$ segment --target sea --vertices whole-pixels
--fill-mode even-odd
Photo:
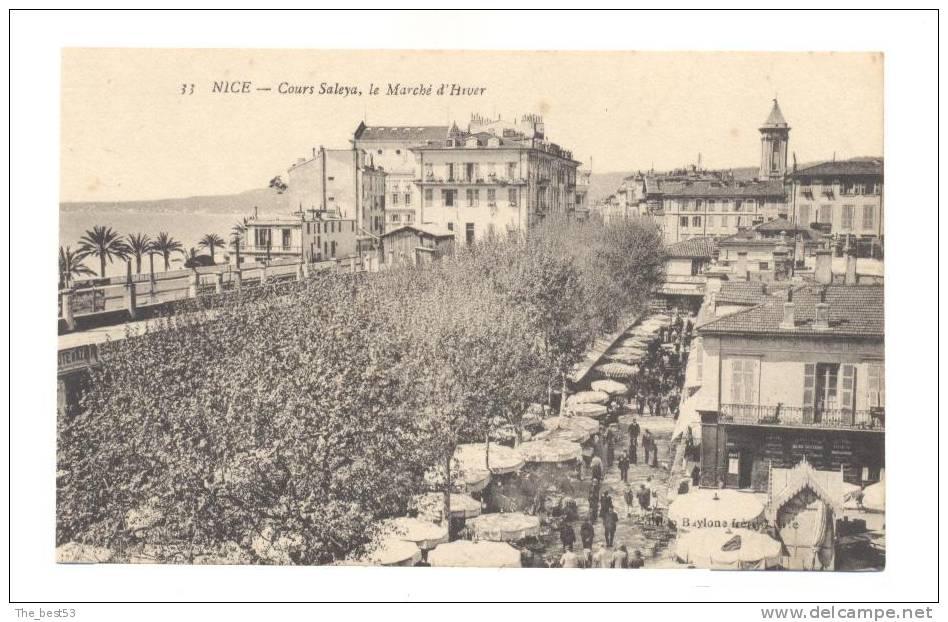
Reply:
[[[79,240],[87,230],[99,225],[111,227],[121,235],[144,233],[154,238],[163,230],[181,242],[184,248],[198,247],[198,241],[206,234],[215,233],[225,240],[229,240],[231,228],[240,220],[240,215],[235,213],[183,213],[136,211],[83,210],[79,211],[60,210],[59,244],[64,247],[68,246],[75,250],[79,245]],[[125,262],[118,261],[106,265],[106,276],[121,276],[126,272]],[[98,273],[99,267],[98,258],[87,258],[85,264]],[[172,260],[172,268],[180,268],[183,264],[183,258],[180,254]],[[214,251],[218,261],[227,253],[227,249]],[[156,270],[163,270],[163,261],[156,256]],[[143,257],[143,271],[148,269],[148,259]],[[208,252],[203,249],[199,249],[203,255]]]

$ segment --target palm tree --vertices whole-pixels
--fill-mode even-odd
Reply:
[[[166,272],[170,269],[170,256],[176,252],[184,253],[183,245],[172,237],[166,232],[160,232],[153,243],[153,247],[154,251],[162,255],[164,262],[164,268]]]
[[[71,284],[73,277],[84,276],[93,276],[96,274],[82,262],[86,255],[82,250],[74,251],[68,246],[64,248],[59,246],[59,289],[63,289],[68,288]]]
[[[199,247],[204,248],[208,248],[209,250],[212,262],[216,264],[215,257],[215,249],[218,247],[223,247],[225,244],[224,240],[218,235],[213,233],[205,235],[199,242]]]
[[[185,258],[184,267],[187,268],[194,268],[198,267],[198,263],[199,251],[195,247],[191,247],[186,251],[181,251]]]
[[[136,274],[140,274],[141,270],[142,256],[150,253],[152,245],[152,240],[147,234],[140,233],[136,234],[128,234],[127,239],[127,246],[129,247],[130,255],[134,256],[136,264]]]
[[[80,240],[80,251],[87,255],[98,256],[100,263],[100,276],[105,278],[106,262],[112,263],[113,258],[126,259],[130,252],[129,247],[122,240],[119,234],[110,227],[102,226],[94,226],[92,230],[87,230]]]

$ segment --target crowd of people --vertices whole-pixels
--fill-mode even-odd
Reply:
[[[645,355],[639,364],[639,372],[630,379],[630,400],[638,414],[654,416],[669,416],[677,418],[682,399],[681,394],[694,325],[692,315],[683,316],[680,312],[676,311],[670,324],[660,328],[656,337],[647,344]]]

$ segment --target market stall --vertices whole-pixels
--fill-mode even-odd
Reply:
[[[538,517],[519,512],[483,514],[471,520],[470,525],[475,535],[479,540],[498,541],[514,541],[538,535],[540,531],[540,521]]]
[[[382,528],[383,537],[387,539],[397,539],[413,543],[423,551],[430,550],[440,544],[448,541],[448,529],[444,526],[424,519],[409,517],[399,517],[383,521]]]
[[[676,556],[681,562],[691,564],[701,568],[746,570],[747,569],[765,569],[779,566],[781,559],[781,543],[766,534],[742,528],[734,529],[700,529],[679,535],[676,550]]]
[[[501,542],[458,540],[440,545],[428,554],[428,562],[433,567],[478,567],[501,568],[521,568],[520,552],[509,544]]]
[[[579,443],[558,439],[549,439],[547,440],[533,441],[521,444],[517,449],[527,463],[558,463],[582,459],[582,447]]]

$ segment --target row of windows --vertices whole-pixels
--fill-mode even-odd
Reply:
[[[804,194],[812,194],[813,190],[813,186],[819,186],[823,192],[832,192],[838,184],[842,195],[879,195],[881,184],[874,182],[857,182],[833,180],[824,180],[816,179],[801,182],[800,191]]]
[[[346,222],[337,221],[339,222],[330,220],[325,222],[305,222],[306,234],[315,233],[319,234],[324,233],[331,233],[342,232]],[[349,231],[355,231],[355,225],[354,221],[348,221]],[[290,230],[285,228],[284,232],[288,232]]]
[[[823,409],[852,409],[856,407],[855,399],[856,395],[862,395],[868,407],[885,407],[884,363],[866,363],[865,369],[860,370],[856,365],[833,363],[807,363],[803,365],[804,380],[800,406]],[[756,359],[731,359],[730,364],[730,399],[734,404],[757,405],[758,394],[760,362]],[[864,372],[865,378],[860,377],[860,371]]]
[[[752,221],[750,216],[733,216],[723,215],[719,216],[709,215],[706,218],[706,226],[711,229],[720,227],[725,228],[750,226]],[[679,219],[679,228],[701,228],[705,226],[705,217],[699,216],[681,216]]]
[[[441,194],[442,204],[447,207],[452,207],[458,205],[458,190],[454,189],[442,189]],[[465,193],[466,207],[477,207],[480,205],[481,193],[481,189],[466,189]],[[510,206],[514,206],[518,205],[519,195],[519,190],[515,188],[507,189],[507,200]],[[488,206],[496,206],[497,196],[496,189],[486,189],[486,201]],[[424,192],[424,199],[425,203],[430,205],[433,201],[434,194],[432,188],[427,188]]]
[[[800,205],[799,210],[799,223],[808,224],[814,221],[823,224],[834,225],[835,205],[819,205],[814,212],[810,205]],[[850,230],[856,229],[855,217],[856,205],[841,205],[839,216],[839,229]],[[874,230],[876,226],[876,205],[864,205],[861,209],[861,225],[863,230]]]
[[[485,180],[485,170],[487,179],[498,177],[498,170],[502,176],[506,171],[506,177],[513,180],[517,175],[518,162],[507,162],[498,167],[497,163],[487,163],[483,170],[480,163],[466,163],[447,163],[438,167],[437,172],[449,181],[459,180],[466,181]],[[424,179],[430,179],[436,177],[436,170],[433,163],[424,163]]]
[[[722,212],[734,211],[735,212],[752,212],[764,207],[764,201],[753,199],[744,199],[731,201],[730,199],[699,199],[687,200],[683,199],[677,200],[669,198],[666,202],[666,209],[672,211],[676,210],[680,211],[713,212],[720,210]]]

